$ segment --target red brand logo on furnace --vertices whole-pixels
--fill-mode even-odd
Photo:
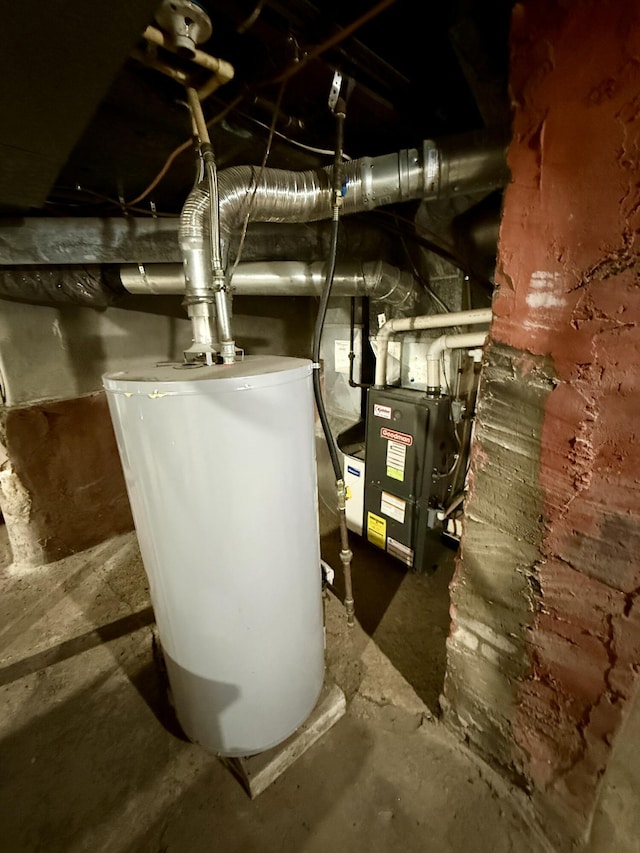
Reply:
[[[413,445],[413,436],[399,432],[383,427],[380,431],[380,435],[382,438],[409,446]]]

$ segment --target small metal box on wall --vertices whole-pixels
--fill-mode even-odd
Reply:
[[[363,532],[368,541],[414,569],[424,570],[428,559],[428,541],[430,532],[438,528],[437,512],[445,506],[450,495],[451,478],[458,448],[452,419],[450,397],[427,397],[424,392],[394,387],[369,390],[366,426],[366,475]]]

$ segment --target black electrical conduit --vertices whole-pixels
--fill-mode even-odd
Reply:
[[[351,574],[351,560],[353,555],[349,545],[348,531],[346,519],[346,490],[338,448],[331,429],[322,394],[320,370],[320,355],[322,335],[332,287],[336,264],[339,229],[340,211],[342,202],[343,180],[342,161],[343,157],[344,125],[346,114],[346,105],[343,99],[339,98],[335,106],[336,128],[335,154],[332,175],[332,194],[333,198],[331,240],[324,288],[321,296],[315,324],[312,353],[313,367],[313,386],[316,405],[335,475],[339,518],[341,546],[340,557],[343,567],[345,590],[344,603],[348,626],[354,626],[354,604]]]

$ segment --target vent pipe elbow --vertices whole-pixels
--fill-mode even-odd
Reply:
[[[472,349],[484,346],[488,336],[488,332],[474,332],[458,334],[445,334],[434,339],[427,349],[427,393],[434,396],[438,396],[441,390],[440,357],[446,350],[455,349]]]
[[[208,216],[209,194],[207,181],[203,181],[192,189],[187,197],[181,212],[179,223],[179,243],[181,247],[188,246],[195,248],[197,243],[201,242],[205,246],[209,229]]]
[[[375,301],[383,302],[400,310],[408,310],[414,306],[418,298],[418,292],[414,276],[410,273],[383,261],[362,263],[362,273],[365,283],[365,294]]]
[[[286,223],[301,223],[331,218],[331,168],[300,172],[267,168],[261,169],[251,166],[241,166],[225,169],[219,176],[219,205],[221,230],[225,236],[241,228],[247,215],[251,221]]]
[[[479,132],[446,139],[441,143],[427,139],[420,149],[405,149],[395,153],[373,157],[363,157],[344,164],[342,214],[370,211],[378,207],[406,201],[437,198],[506,185],[508,178],[506,159],[506,137],[504,131]],[[249,166],[229,167],[219,174],[219,213],[220,231],[225,237],[241,228],[247,216],[250,221],[301,223],[330,219],[332,215],[331,167],[301,172]],[[180,234],[186,237],[202,233],[207,215],[208,193],[205,183],[191,191],[181,217]]]

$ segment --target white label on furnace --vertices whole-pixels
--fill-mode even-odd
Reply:
[[[406,445],[395,441],[389,440],[387,443],[386,463],[387,469],[393,469],[393,471],[398,472],[399,476],[393,477],[396,479],[404,480],[405,465],[406,459]]]
[[[404,525],[406,507],[406,501],[391,494],[386,492],[382,492],[381,497],[381,501],[380,512],[388,517],[393,519]]]
[[[392,408],[389,406],[378,404],[374,404],[373,411],[374,416],[390,420],[392,417]]]

